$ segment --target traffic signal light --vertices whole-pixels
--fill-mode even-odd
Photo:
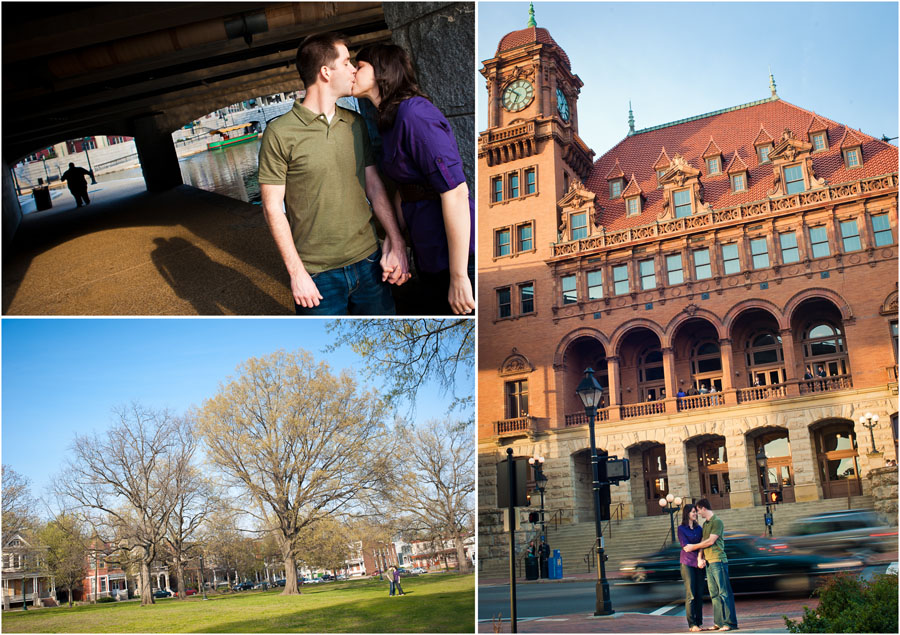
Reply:
[[[772,490],[767,493],[767,499],[770,504],[776,504],[782,502],[783,498],[781,490]]]
[[[536,523],[539,522],[539,513],[535,511],[531,511],[533,512],[529,512],[528,518],[528,522],[532,523]]]

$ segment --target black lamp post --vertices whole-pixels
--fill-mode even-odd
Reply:
[[[767,458],[764,447],[761,446],[756,456],[757,465],[760,471],[763,488],[763,497],[765,501],[765,505],[766,509],[765,516],[766,529],[769,536],[772,536],[772,517],[770,508],[768,475]]]
[[[877,449],[875,445],[874,433],[873,430],[877,426],[879,419],[879,415],[868,412],[859,418],[859,422],[861,425],[869,430],[872,447],[872,453],[876,453]]]
[[[536,488],[540,494],[540,515],[541,533],[542,537],[546,536],[545,520],[544,515],[544,494],[548,478],[543,474],[542,467],[545,460],[543,456],[530,457],[528,461],[534,470],[535,476]]]
[[[594,509],[597,552],[597,564],[598,578],[596,588],[596,603],[595,616],[610,615],[614,613],[611,603],[609,586],[605,573],[605,556],[603,548],[600,507],[601,508],[598,458],[595,443],[595,422],[596,412],[602,396],[602,388],[594,377],[592,368],[586,368],[585,376],[576,389],[576,393],[582,401],[589,424],[590,448],[593,478]]]
[[[681,508],[682,502],[683,502],[681,497],[675,497],[670,493],[663,497],[661,497],[658,502],[665,512],[669,514],[670,518],[671,534],[671,538],[673,543],[677,542],[675,531],[674,516]]]

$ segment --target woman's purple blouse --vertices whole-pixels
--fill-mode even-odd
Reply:
[[[440,194],[449,191],[465,182],[462,162],[452,129],[443,114],[428,100],[422,97],[413,97],[400,103],[394,126],[382,134],[383,148],[383,161],[381,168],[385,175],[397,183],[429,185]],[[435,273],[449,269],[449,253],[440,200],[423,200],[402,204],[402,211],[409,231],[417,267],[426,272]],[[470,215],[470,232],[469,253],[474,254],[475,223],[474,218],[474,201],[470,193],[469,199]]]
[[[678,539],[682,549],[680,553],[680,563],[693,567],[698,567],[698,559],[699,551],[686,552],[682,548],[688,544],[695,544],[701,542],[702,538],[702,527],[698,525],[691,529],[684,525],[679,525],[677,531]]]

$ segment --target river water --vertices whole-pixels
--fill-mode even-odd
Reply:
[[[261,201],[258,179],[258,155],[260,140],[258,139],[218,150],[202,152],[185,158],[179,161],[184,183],[202,189],[259,205]]]

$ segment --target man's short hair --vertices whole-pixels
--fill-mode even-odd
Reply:
[[[701,507],[707,509],[711,509],[710,503],[708,499],[704,498],[703,498],[701,499],[700,499],[694,503],[695,507],[699,508]]]
[[[297,52],[297,69],[305,88],[316,83],[319,71],[322,67],[331,65],[338,57],[337,45],[342,44],[347,46],[347,41],[345,37],[338,33],[327,32],[308,36],[301,42]]]

